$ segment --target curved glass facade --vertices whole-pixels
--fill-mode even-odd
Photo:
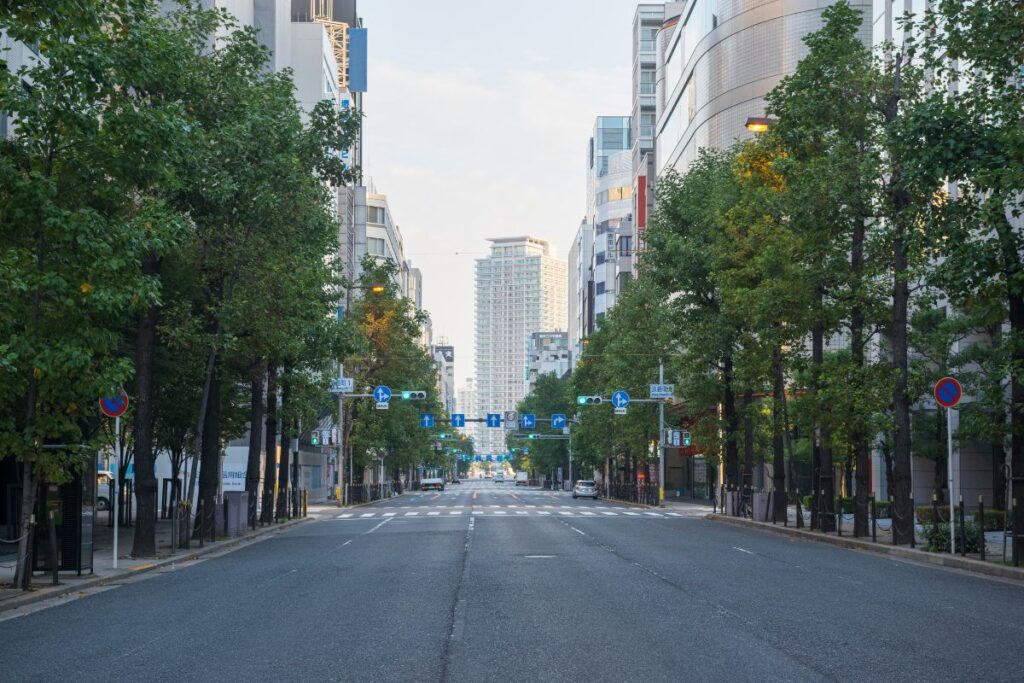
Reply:
[[[691,0],[686,5],[664,48],[659,64],[658,103],[664,103],[659,112],[656,152],[659,175],[669,165],[685,171],[701,147],[726,147],[738,138],[749,136],[744,124],[749,116],[763,116],[765,112],[764,96],[787,74],[793,71],[797,63],[807,52],[802,37],[822,26],[821,13],[831,3],[825,0]],[[864,10],[863,39],[868,45],[871,39],[871,0],[853,0],[852,5]]]

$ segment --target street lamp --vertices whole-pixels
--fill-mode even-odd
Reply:
[[[745,123],[745,127],[753,133],[762,133],[768,131],[769,128],[776,123],[776,120],[766,117],[748,117]]]

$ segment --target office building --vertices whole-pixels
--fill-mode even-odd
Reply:
[[[439,399],[445,413],[449,414],[455,411],[456,404],[454,347],[444,342],[439,345],[432,345],[430,349],[431,355],[437,367],[437,386]]]
[[[591,265],[593,256],[593,228],[585,218],[581,223],[573,240],[568,259],[568,341],[572,366],[575,367],[582,352],[582,340],[594,330],[593,305],[593,277]]]
[[[476,261],[475,282],[476,415],[513,410],[525,394],[526,361],[530,337],[534,332],[564,329],[566,318],[566,262],[553,257],[548,241],[528,236],[490,239],[490,255]],[[477,453],[500,453],[504,451],[504,430],[490,428],[481,432]]]
[[[655,166],[659,175],[670,166],[683,173],[695,159],[700,147],[724,148],[753,134],[744,127],[748,117],[764,117],[766,105],[764,97],[786,75],[792,73],[800,59],[808,53],[802,38],[822,26],[821,13],[831,2],[794,2],[754,0],[686,0],[678,17],[666,18],[662,31],[669,35],[660,54],[656,90],[657,118]],[[852,0],[850,5],[865,12],[863,28],[865,44],[870,44],[871,0]]]
[[[554,375],[559,378],[567,376],[571,367],[567,332],[562,331],[532,333],[529,340],[527,363],[526,388],[526,394],[530,393],[535,389],[538,378],[543,375]]]

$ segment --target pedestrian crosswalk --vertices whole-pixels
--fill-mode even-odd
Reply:
[[[540,517],[619,517],[636,519],[651,518],[684,518],[692,515],[669,511],[648,511],[632,509],[624,507],[562,506],[548,505],[538,506],[498,505],[483,505],[479,506],[421,506],[421,510],[399,511],[386,511],[382,509],[364,512],[346,512],[336,515],[334,519],[347,520],[437,517],[443,514],[448,517],[461,516],[507,518]]]

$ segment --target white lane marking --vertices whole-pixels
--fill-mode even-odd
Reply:
[[[567,516],[575,516],[575,513],[571,511],[563,510],[559,512],[561,513],[560,514]]]
[[[344,547],[350,544],[352,541],[350,538],[349,540],[344,543],[343,543],[341,547]]]
[[[625,511],[624,514],[626,515],[635,516],[639,516],[639,513],[629,511]]]
[[[491,508],[498,508],[502,506],[496,505],[490,505]]]
[[[664,517],[661,514],[652,512],[644,512],[643,514],[648,516],[659,517]]]
[[[384,525],[392,519],[388,518],[382,521],[374,527],[367,531],[363,534],[370,534]]]
[[[397,514],[393,512],[383,513],[383,517],[392,517],[396,515]]]
[[[562,505],[564,506],[559,506],[563,509],[572,509],[574,506]],[[575,506],[577,507],[579,507],[580,506]]]
[[[537,506],[533,505],[525,505],[526,508],[534,508]]]
[[[480,515],[484,514],[484,511],[480,510],[473,510],[472,513],[472,515]]]
[[[557,506],[549,505],[545,505],[542,507],[549,509],[553,509]]]
[[[617,512],[606,511],[602,511],[601,514],[608,516],[618,516]]]
[[[360,517],[365,518],[371,517],[375,516],[375,513],[364,513],[360,515]]]
[[[460,509],[465,507],[462,505],[455,505],[454,508],[457,508]]]
[[[340,514],[335,518],[340,519],[349,518],[353,516],[353,513],[346,513],[344,514]]]
[[[581,535],[582,535],[586,536],[585,532],[581,531],[581,530],[574,527],[570,526],[571,529]]]
[[[506,507],[510,508],[518,508],[518,505],[511,505],[511,504]]]
[[[737,550],[744,553],[753,555],[754,553],[751,551],[738,547],[733,547],[733,549]]]
[[[666,515],[674,517],[683,517],[686,516],[679,513],[677,513],[671,512],[667,512]]]
[[[530,514],[526,511],[516,511],[516,513],[514,514],[521,515],[526,515]]]
[[[436,516],[440,514],[441,513],[434,511],[432,511],[427,513],[428,516]]]
[[[507,511],[502,510],[498,510],[493,512],[493,514],[498,515],[506,515],[507,513]]]
[[[592,512],[588,511],[584,511],[580,514],[587,516],[596,516],[597,513]]]
[[[539,515],[548,515],[552,514],[550,512],[541,510],[536,513]]]
[[[527,559],[549,559],[557,557],[553,555],[525,555],[524,558]]]
[[[461,515],[462,513],[462,511],[452,511],[448,513],[451,515]]]
[[[405,513],[405,516],[415,516],[419,515],[419,512],[414,512],[409,512]]]

